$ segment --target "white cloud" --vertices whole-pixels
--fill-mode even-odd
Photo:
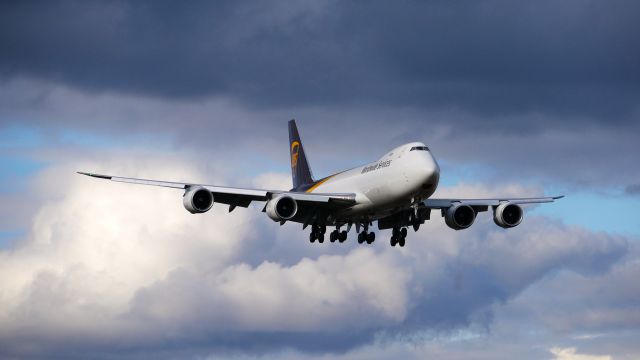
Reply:
[[[291,174],[271,172],[261,174],[255,178],[253,182],[257,188],[272,190],[289,190],[292,186]]]
[[[204,319],[215,320],[210,323],[194,325],[216,331],[328,331],[352,328],[356,331],[386,324],[399,324],[407,314],[406,284],[410,274],[391,254],[374,252],[370,249],[354,249],[341,256],[321,256],[314,260],[301,254],[292,267],[265,261],[254,267],[244,262],[242,251],[251,252],[248,243],[254,238],[268,242],[272,240],[256,233],[257,228],[252,222],[274,224],[251,209],[239,209],[228,215],[224,207],[215,206],[212,213],[191,215],[182,208],[180,191],[115,183],[79,176],[73,172],[84,165],[64,166],[47,169],[34,182],[34,190],[49,194],[49,200],[40,204],[27,238],[14,248],[0,253],[0,336],[5,342],[23,332],[48,341],[63,334],[88,340],[125,341],[131,336],[149,339],[168,329],[184,330]],[[202,177],[188,165],[171,166],[161,159],[148,160],[137,169],[143,173],[150,167],[167,179]],[[117,159],[102,165],[115,173],[126,172]]]
[[[25,240],[0,253],[0,347],[8,354],[40,354],[53,348],[71,351],[81,344],[92,351],[117,345],[132,349],[144,347],[159,350],[168,345],[182,349],[196,343],[204,349],[226,348],[258,353],[286,348],[318,351],[316,338],[328,339],[322,351],[344,351],[373,341],[377,334],[410,334],[427,330],[438,331],[462,328],[474,323],[487,327],[490,317],[478,315],[489,311],[494,303],[508,300],[549,272],[564,268],[580,270],[612,263],[626,250],[625,240],[532,217],[521,226],[508,231],[493,226],[490,213],[483,214],[473,230],[457,232],[447,228],[437,214],[417,233],[411,233],[406,248],[390,248],[386,240],[387,232],[379,232],[379,241],[370,246],[357,245],[352,236],[346,244],[309,244],[299,225],[278,226],[254,208],[236,210],[228,215],[226,207],[216,205],[211,213],[192,215],[182,208],[180,191],[115,183],[75,175],[74,170],[83,169],[172,180],[192,179],[225,185],[228,181],[211,168],[197,168],[202,159],[171,155],[120,158],[114,154],[85,160],[67,160],[40,173],[31,181],[32,190],[42,202],[33,204],[35,215]],[[489,188],[472,184],[445,190],[461,196],[490,195],[513,186]],[[288,180],[288,174],[268,173],[256,177],[255,186],[282,188]],[[534,192],[538,190],[513,187],[513,191]]]
[[[636,280],[640,274],[639,247],[635,241],[630,244],[627,254],[622,260],[615,263],[609,270],[598,273],[582,272],[561,272],[533,285],[511,302],[510,306],[520,312],[526,311],[530,317],[534,318],[547,329],[559,334],[572,334],[572,338],[578,340],[601,340],[610,339],[610,332],[637,332],[640,327],[640,304],[637,300],[640,296],[640,286]]]
[[[596,355],[578,354],[575,348],[563,348],[555,347],[550,349],[550,352],[555,356],[553,360],[612,360],[611,356],[607,355],[601,355],[603,356]]]

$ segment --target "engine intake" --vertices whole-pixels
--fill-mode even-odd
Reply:
[[[505,228],[509,228],[514,227],[520,224],[523,218],[523,210],[519,205],[507,202],[501,204],[494,208],[494,220],[495,224],[501,227]]]
[[[296,215],[298,209],[296,200],[291,197],[286,195],[280,195],[268,201],[266,208],[266,213],[272,220],[277,221],[281,221],[288,220],[292,218]]]
[[[446,209],[445,216],[445,221],[448,226],[453,229],[458,230],[466,229],[472,225],[475,219],[476,213],[474,209],[470,205],[462,204],[458,203]]]
[[[183,197],[183,204],[186,210],[193,214],[207,212],[213,206],[214,200],[213,194],[208,190],[199,186],[194,187],[190,187],[185,193]]]

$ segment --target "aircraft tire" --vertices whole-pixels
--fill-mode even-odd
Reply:
[[[398,227],[394,227],[392,230],[392,235],[396,237],[398,237],[399,234],[400,236],[400,231]]]
[[[347,231],[345,231],[343,230],[340,234],[339,239],[340,243],[344,242],[345,240],[346,242],[347,236]]]
[[[373,232],[371,232],[366,235],[366,240],[368,244],[372,244],[375,240],[375,233]]]

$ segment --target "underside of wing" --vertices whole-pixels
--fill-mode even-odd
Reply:
[[[523,217],[523,209],[519,206],[524,204],[551,203],[565,196],[556,196],[552,197],[516,198],[509,197],[488,199],[428,199],[410,209],[401,210],[387,217],[378,220],[379,229],[399,228],[411,225],[416,231],[424,221],[430,219],[432,210],[438,210],[445,219],[445,223],[451,228],[457,230],[466,229],[472,225],[478,213],[487,211],[491,208],[496,225],[505,228],[510,228],[519,225]]]
[[[427,199],[422,203],[427,207],[433,209],[441,209],[448,208],[456,204],[462,204],[481,207],[496,206],[506,202],[514,204],[524,204],[547,203],[563,198],[565,196],[557,196],[553,197],[522,198],[512,198],[504,197],[506,198],[483,199]]]
[[[191,189],[204,189],[209,191],[213,196],[213,201],[229,205],[230,211],[237,207],[247,207],[254,201],[268,201],[279,195],[284,194],[296,201],[303,213],[307,213],[312,208],[316,208],[328,210],[340,209],[351,206],[355,204],[355,194],[329,194],[315,193],[313,194],[298,192],[228,187],[202,184],[164,181],[124,177],[98,174],[83,172],[77,172],[80,174],[96,178],[125,183],[154,186],[182,189],[188,191]]]
[[[216,186],[202,184],[175,182],[144,179],[123,177],[90,173],[82,172],[77,172],[80,174],[102,179],[110,180],[116,182],[144,185],[182,189],[186,191],[192,188],[203,188],[209,191],[213,196],[215,202],[230,205],[232,209],[238,206],[247,208],[252,201],[267,201],[269,198],[270,191],[265,190]]]
[[[556,196],[554,197],[516,198],[472,199],[428,199],[422,204],[429,209],[440,209],[447,225],[456,230],[466,229],[473,224],[477,213],[487,211],[492,208],[496,225],[505,228],[510,228],[519,225],[523,218],[523,209],[519,206],[525,204],[548,203],[553,202],[564,196]]]

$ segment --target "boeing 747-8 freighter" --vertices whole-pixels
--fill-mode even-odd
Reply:
[[[356,228],[359,243],[374,243],[375,233],[371,230],[373,222],[377,222],[378,229],[392,229],[391,246],[404,246],[408,227],[418,230],[421,224],[430,219],[432,210],[438,210],[449,227],[456,230],[466,229],[472,225],[478,213],[492,209],[495,223],[500,227],[509,228],[519,225],[523,217],[522,204],[551,202],[562,197],[471,199],[430,199],[438,186],[440,171],[438,164],[430,150],[424,143],[414,142],[402,145],[390,151],[374,162],[316,180],[312,175],[295,121],[291,120],[289,124],[289,146],[293,184],[292,190],[263,190],[140,179],[80,172],[84,175],[120,182],[175,188],[183,190],[183,204],[188,211],[195,214],[208,212],[216,202],[228,205],[230,212],[237,207],[247,207],[254,201],[265,203],[262,211],[271,219],[282,224],[289,222],[301,223],[303,228],[311,227],[309,241],[323,243],[327,227],[333,227],[329,237],[331,242],[344,242],[352,227]]]

